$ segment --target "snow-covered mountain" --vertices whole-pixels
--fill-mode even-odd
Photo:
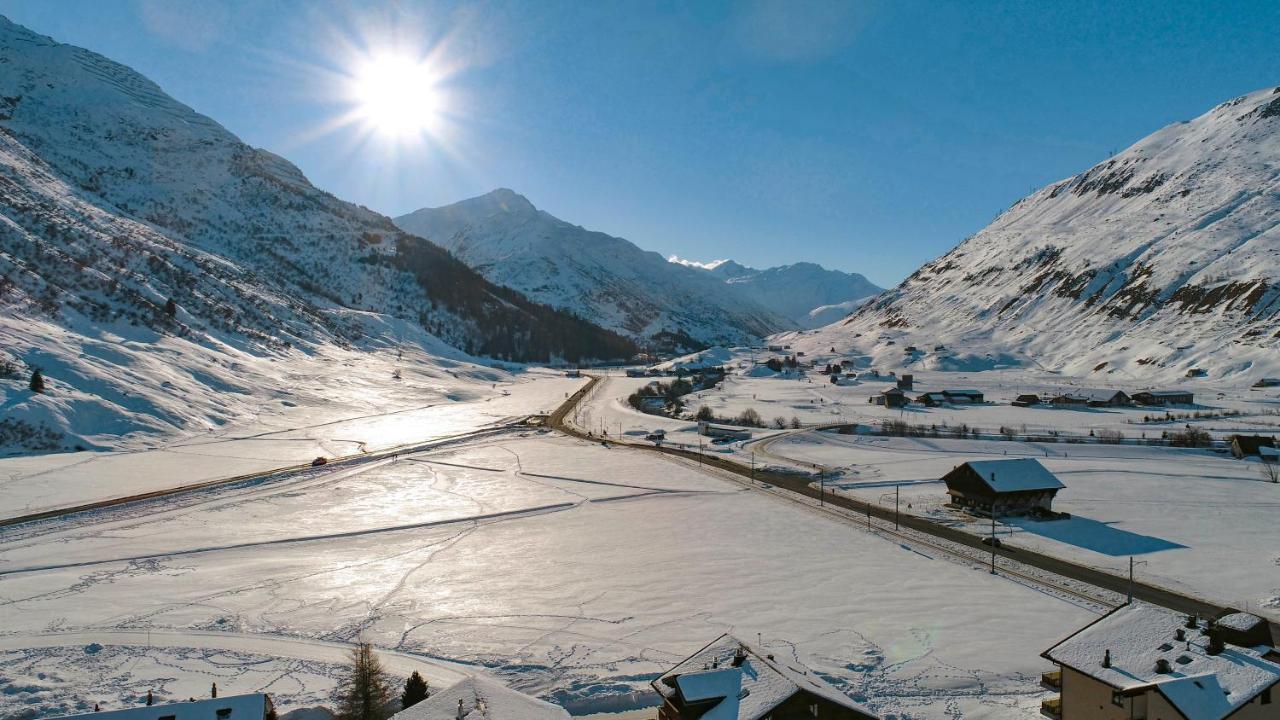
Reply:
[[[827,269],[815,263],[803,262],[760,270],[743,265],[732,260],[719,260],[706,263],[691,262],[674,256],[668,259],[674,263],[701,269],[721,279],[740,292],[788,318],[800,328],[814,328],[829,324],[846,316],[869,298],[883,291],[860,274]]]
[[[626,240],[570,224],[534,207],[526,198],[508,189],[498,189],[485,195],[443,207],[422,209],[394,219],[399,228],[434,241],[494,282],[520,291],[534,299],[578,314],[634,338],[672,348],[739,343],[795,326],[780,314],[737,293],[729,292],[714,278],[697,269],[670,263],[657,253],[644,251]]]
[[[1280,369],[1280,287],[1280,88],[1265,89],[1225,102],[1194,120],[1172,124],[1083,173],[1053,184],[1019,201],[987,227],[861,309],[855,316],[802,338],[807,347],[868,353],[878,362],[903,363],[903,346],[914,345],[928,354],[915,361],[976,367],[998,361],[1034,364],[1075,373],[1102,373],[1170,380],[1198,367],[1212,377],[1246,378]]]
[[[328,347],[357,348],[390,335],[429,345],[434,352],[462,356],[420,328],[465,351],[518,360],[629,355],[635,346],[624,338],[495,286],[436,246],[399,230],[388,218],[331,196],[312,186],[297,168],[276,155],[249,147],[216,123],[177,102],[140,74],[90,51],[56,42],[0,17],[0,390],[4,392],[0,445],[24,445],[32,433],[48,439],[64,432],[83,438],[116,424],[120,432],[172,429],[191,422],[196,395],[228,390],[225,376],[203,370],[209,363],[228,366]],[[173,369],[166,381],[183,400],[168,401],[136,391],[155,372],[137,372],[143,366]],[[35,366],[43,367],[57,393],[29,396],[24,383]],[[209,417],[227,418],[212,404]],[[58,404],[78,397],[77,409]]]

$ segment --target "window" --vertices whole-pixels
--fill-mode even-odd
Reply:
[[[176,715],[163,715],[165,716],[161,716],[156,720],[176,720]]]
[[[1272,700],[1271,689],[1273,688],[1269,687],[1263,690],[1260,696],[1260,704],[1264,705],[1271,704]]]
[[[232,708],[221,708],[223,709],[218,709],[215,713],[217,720],[224,720],[231,717],[232,713]]]
[[[1125,707],[1124,697],[1122,693],[1118,691],[1113,691],[1111,695],[1111,700],[1112,704],[1118,707]]]

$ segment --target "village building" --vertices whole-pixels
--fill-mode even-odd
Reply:
[[[1176,390],[1150,390],[1136,392],[1131,396],[1133,401],[1141,405],[1153,406],[1176,405],[1194,405],[1194,395],[1192,391]]]
[[[984,461],[970,461],[956,467],[942,478],[951,499],[950,505],[983,515],[1009,516],[1031,513],[1051,513],[1053,497],[1066,486],[1034,458],[1019,458]]]
[[[571,369],[564,372],[564,376],[570,378],[579,378],[582,376],[580,370],[576,369]]]
[[[1269,436],[1233,434],[1228,438],[1232,454],[1235,458],[1240,459],[1251,456],[1260,457],[1264,448],[1273,449],[1277,447],[1274,438]]]
[[[1129,395],[1122,391],[1107,389],[1072,389],[1074,390],[1051,397],[1050,403],[1055,405],[1099,407],[1122,407],[1132,405],[1132,400]]]
[[[640,368],[629,368],[625,370],[626,377],[633,378],[642,378],[647,376],[647,370]]]
[[[1209,622],[1138,601],[1115,609],[1042,653],[1042,657],[1058,665],[1058,670],[1044,675],[1043,683],[1061,694],[1042,702],[1042,713],[1055,720],[1272,720],[1280,717],[1280,654],[1276,653],[1268,622],[1247,613],[1231,613]]]
[[[1208,375],[1207,371],[1201,368],[1193,368],[1186,371],[1185,377],[1189,378],[1193,378],[1204,377]]]
[[[877,720],[877,716],[790,658],[780,661],[771,654],[726,634],[695,653],[651,683],[663,700],[657,720],[779,720]]]
[[[61,720],[65,718],[91,718],[95,720],[263,720],[272,706],[270,698],[263,693],[255,693],[191,701],[165,702],[122,709],[63,716],[51,720]]]
[[[955,404],[980,404],[984,402],[984,397],[983,393],[977,390],[969,389],[962,389],[958,390],[952,389],[946,389],[942,392],[947,398],[948,402]]]
[[[907,396],[902,390],[896,387],[892,387],[882,391],[877,395],[872,396],[868,398],[868,402],[890,408],[900,408],[905,406],[907,402]]]
[[[458,682],[444,690],[436,692],[426,699],[392,716],[392,720],[569,720],[570,714],[561,707],[516,691],[496,681],[478,676],[472,676]]]
[[[1253,387],[1258,388],[1262,388],[1280,386],[1280,378],[1267,378],[1263,377],[1253,384]]]
[[[746,440],[751,438],[751,432],[746,429],[734,426],[711,423],[706,421],[700,421],[698,425],[698,430],[699,434],[707,437],[737,440]]]
[[[947,397],[942,391],[934,391],[921,394],[916,398],[916,402],[930,407],[934,407],[949,402]]]
[[[1042,401],[1038,394],[1020,394],[1011,404],[1016,407],[1028,407],[1040,404]]]
[[[896,384],[898,388],[905,391],[909,391],[913,389],[914,378],[913,374],[905,373],[898,378]]]

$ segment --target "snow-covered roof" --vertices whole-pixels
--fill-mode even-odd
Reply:
[[[184,701],[176,702],[162,702],[149,706],[141,706],[117,710],[105,710],[101,712],[62,716],[66,718],[92,718],[96,720],[157,720],[162,717],[170,716],[178,720],[217,720],[222,717],[228,720],[262,720],[265,711],[266,695],[259,693],[200,700],[193,702]],[[217,713],[228,710],[231,712],[221,715]]]
[[[1086,388],[1072,388],[1071,390],[1056,394],[1055,397],[1063,397],[1084,399],[1091,402],[1106,402],[1112,400],[1117,394],[1123,394],[1122,390],[1108,389]]]
[[[1219,654],[1208,654],[1209,637],[1206,626],[1199,622],[1195,628],[1186,628],[1186,616],[1157,606],[1136,602],[1117,609],[1062,641],[1042,654],[1045,658],[1085,674],[1122,691],[1152,688],[1160,692],[1190,720],[1218,720],[1258,695],[1263,690],[1280,682],[1280,665],[1263,657],[1265,649],[1243,648],[1226,643]],[[1157,660],[1167,660],[1170,672],[1157,672]],[[1111,666],[1103,667],[1102,663],[1109,650]],[[1185,633],[1183,641],[1175,636],[1180,628]]]
[[[1054,475],[1033,458],[1019,458],[982,461],[971,461],[966,464],[982,477],[985,482],[996,492],[1006,492],[1053,489],[1061,489],[1066,486]]]
[[[757,720],[768,715],[780,704],[800,691],[805,691],[830,702],[874,718],[873,712],[856,703],[837,689],[794,660],[778,660],[727,633],[689,657],[654,681],[652,685],[665,698],[674,697],[678,686],[684,694],[687,676],[693,676],[690,687],[700,694],[697,699],[713,699],[712,689],[726,692],[722,701],[701,717],[714,720]],[[746,656],[735,668],[734,657],[740,650]],[[731,694],[727,693],[735,680],[738,684]],[[694,700],[687,693],[683,696],[688,700]]]
[[[435,693],[425,700],[394,715],[394,720],[569,720],[569,713],[561,707],[521,693],[493,680],[479,676],[472,676],[458,682],[446,689]],[[459,715],[459,700],[463,711]]]
[[[1155,397],[1170,397],[1188,395],[1192,395],[1194,391],[1188,390],[1147,390],[1141,391],[1141,394],[1146,394]]]
[[[942,392],[947,395],[968,396],[983,395],[981,391],[974,389],[946,389]]]

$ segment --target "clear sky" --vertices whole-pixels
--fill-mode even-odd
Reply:
[[[1279,3],[1267,2],[812,2],[804,0],[721,2],[424,2],[362,3],[141,0],[0,0],[0,13],[41,33],[100,52],[147,75],[173,96],[212,117],[250,143],[288,157],[323,189],[392,216],[509,186],[561,219],[628,238],[643,248],[704,260],[728,256],[756,267],[806,260],[863,274],[888,286],[976,231],[1029,190],[1087,168],[1165,124],[1192,117],[1238,94],[1280,82]],[[429,64],[432,120],[424,132],[396,136],[353,120],[352,74],[375,86],[384,105],[415,96],[415,87],[387,88],[355,66],[387,51]]]

